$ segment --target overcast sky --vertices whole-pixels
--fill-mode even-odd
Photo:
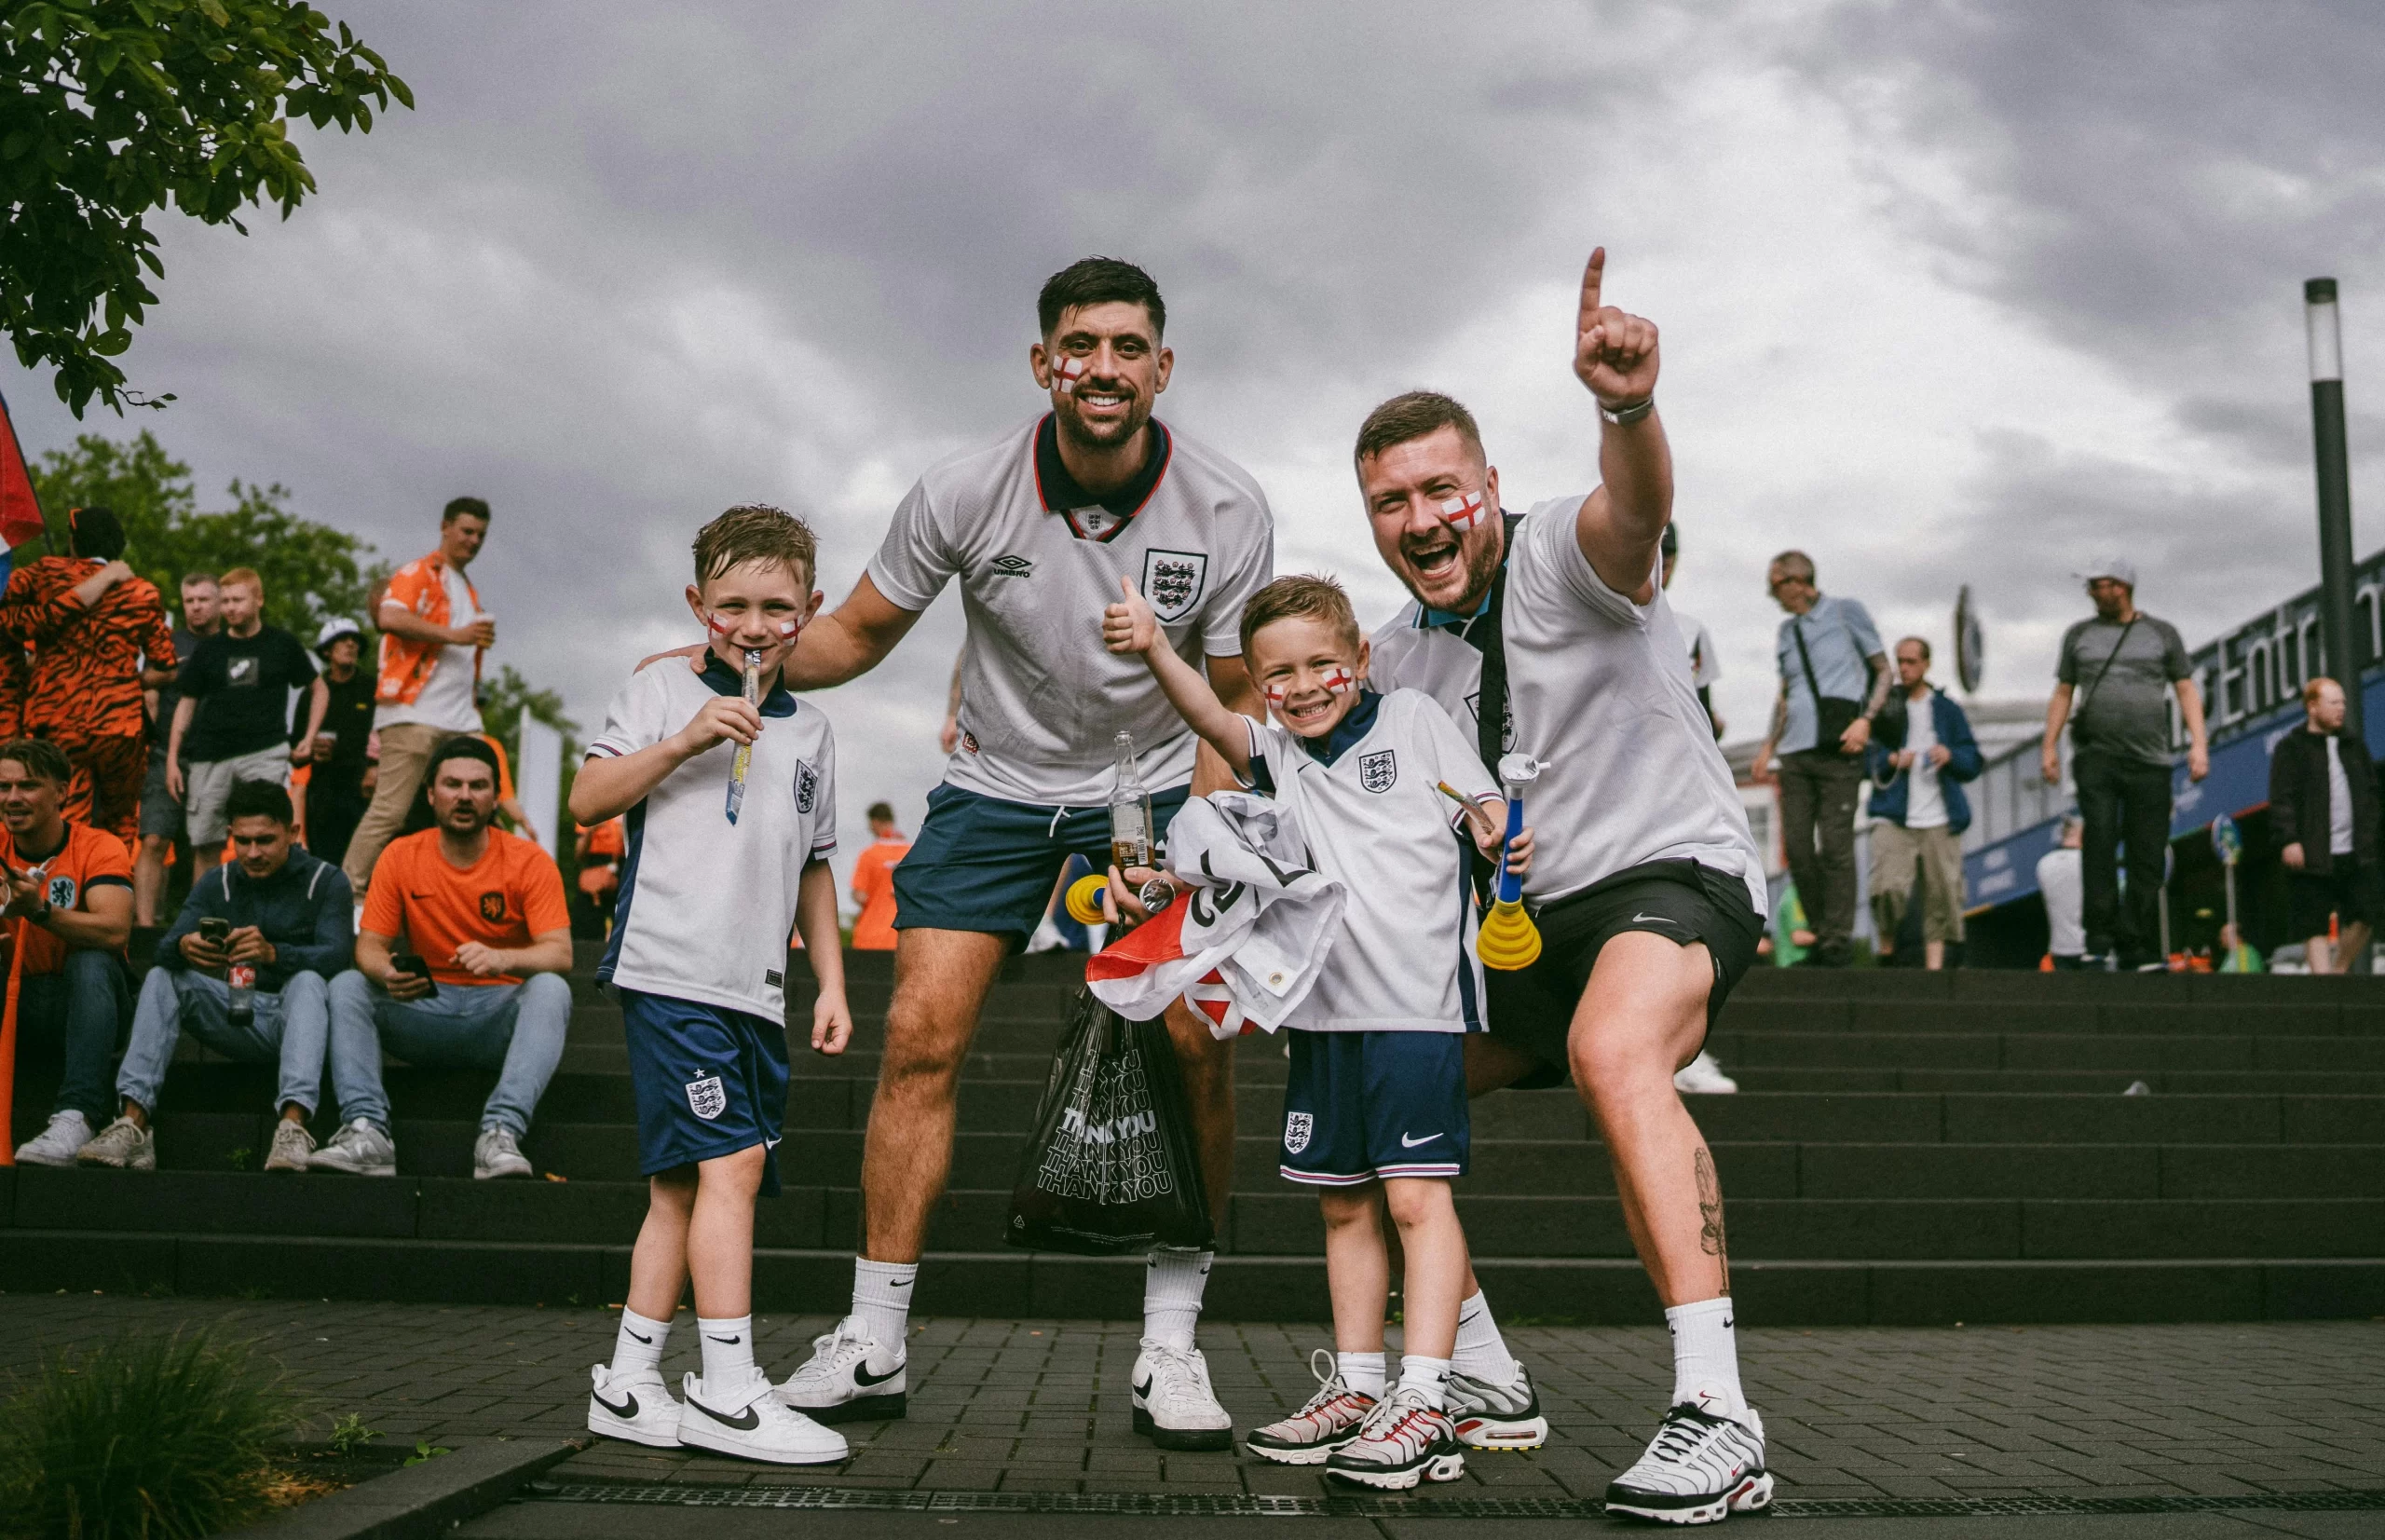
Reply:
[[[2385,34],[2374,4],[1996,4],[933,6],[330,3],[416,92],[367,138],[301,133],[321,192],[287,224],[253,219],[249,238],[163,218],[164,302],[124,362],[138,388],[181,399],[129,423],[95,412],[86,429],[154,429],[213,497],[232,476],[286,483],[304,514],[358,531],[400,562],[429,549],[447,497],[484,495],[497,520],[475,579],[501,624],[496,658],[562,691],[587,733],[635,657],[696,636],[679,599],[692,532],[729,502],[757,497],[804,511],[820,530],[831,604],[857,579],[898,497],[926,464],[1040,410],[1025,360],[1042,279],[1092,252],[1141,262],[1167,293],[1177,371],[1160,416],[1247,465],[1275,507],[1278,571],[1335,571],[1374,624],[1401,598],[1367,545],[1346,454],[1367,408],[1415,385],[1449,389],[1474,406],[1514,507],[1595,481],[1595,412],[1566,367],[1580,263],[1604,242],[1610,300],[1658,321],[1685,561],[1673,598],[1716,634],[1734,740],[1760,730],[1772,690],[1765,558],[1792,544],[1815,554],[1824,590],[1862,597],[1886,629],[1946,642],[1956,585],[1970,582],[1987,615],[1987,697],[2042,696],[2060,629],[2085,607],[2067,573],[2106,547],[2135,557],[2143,605],[2197,642],[2316,578],[2300,282],[2320,273],[2343,279],[2357,539],[2367,552],[2385,438]],[[876,796],[915,819],[942,769],[934,740],[961,620],[949,593],[875,676],[820,697],[838,727],[847,854]],[[0,376],[29,453],[76,432],[48,381],[7,362]]]

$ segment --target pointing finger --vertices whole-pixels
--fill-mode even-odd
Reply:
[[[1604,248],[1601,246],[1593,250],[1586,268],[1582,286],[1579,330],[1586,333],[1593,329],[1601,307],[1602,275],[1605,257]]]

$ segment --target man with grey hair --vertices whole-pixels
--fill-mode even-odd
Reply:
[[[2061,784],[2060,736],[2066,722],[2072,733],[2072,770],[2083,820],[2082,871],[2087,965],[2147,970],[2160,968],[2157,907],[2164,882],[2172,811],[2172,745],[2166,696],[2174,690],[2188,739],[2188,777],[2200,783],[2209,771],[2203,709],[2183,641],[2175,628],[2135,608],[2135,568],[2125,557],[2098,561],[2079,575],[2097,613],[2066,631],[2058,652],[2057,685],[2050,700],[2041,748],[2041,770],[2048,784]],[[2119,852],[2124,841],[2131,880],[2124,901],[2119,883]]]
[[[1810,961],[1823,967],[1843,967],[1850,961],[1856,905],[1854,817],[1874,718],[1886,702],[1892,675],[1876,627],[1861,603],[1819,591],[1814,564],[1803,551],[1781,552],[1770,564],[1766,586],[1787,616],[1777,634],[1776,661],[1781,683],[1769,729],[1751,769],[1753,780],[1778,784],[1783,837],[1793,879],[1817,938]]]

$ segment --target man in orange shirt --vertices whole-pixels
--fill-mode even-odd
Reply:
[[[474,1175],[484,1179],[533,1173],[518,1146],[563,1053],[572,1003],[566,974],[574,956],[559,868],[538,845],[491,827],[498,793],[495,754],[477,735],[457,735],[436,746],[427,759],[435,827],[391,841],[381,853],[357,938],[355,968],[332,981],[330,1068],[344,1126],[308,1163],[311,1169],[394,1176],[395,1153],[381,1071],[382,1052],[422,1067],[498,1069],[498,1081],[485,1103],[474,1149]]]
[[[20,739],[0,746],[0,862],[5,864],[6,904],[0,907],[0,964],[8,961],[8,947],[23,946],[18,1027],[20,1040],[57,1040],[64,1046],[65,1072],[47,1128],[15,1151],[17,1164],[68,1166],[113,1109],[108,1067],[131,997],[123,949],[130,931],[132,897],[130,852],[114,836],[65,820],[61,810],[72,769],[62,749],[43,740]]]
[[[617,816],[592,826],[581,825],[578,837],[579,887],[597,915],[604,934],[609,935],[619,898],[620,869],[626,854],[625,818]]]
[[[875,842],[858,855],[852,874],[851,892],[861,909],[852,933],[852,949],[891,951],[895,949],[893,869],[910,850],[910,841],[898,827],[891,805],[882,801],[871,804],[866,814]]]
[[[41,557],[13,573],[0,606],[0,633],[34,647],[20,731],[60,743],[75,770],[61,811],[67,820],[115,833],[131,849],[139,841],[139,807],[149,757],[143,691],[174,680],[178,659],[159,592],[121,559],[126,540],[118,518],[107,508],[88,506],[69,511],[71,555]]]

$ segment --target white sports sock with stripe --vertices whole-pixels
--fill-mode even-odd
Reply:
[[[616,1348],[609,1367],[613,1375],[620,1376],[647,1372],[658,1372],[670,1328],[670,1322],[652,1320],[624,1307],[617,1333]]]
[[[1688,1403],[1712,1414],[1738,1418],[1747,1409],[1740,1383],[1735,1339],[1735,1313],[1731,1297],[1725,1296],[1670,1308],[1665,1314],[1674,1348],[1676,1378],[1671,1405]]]

